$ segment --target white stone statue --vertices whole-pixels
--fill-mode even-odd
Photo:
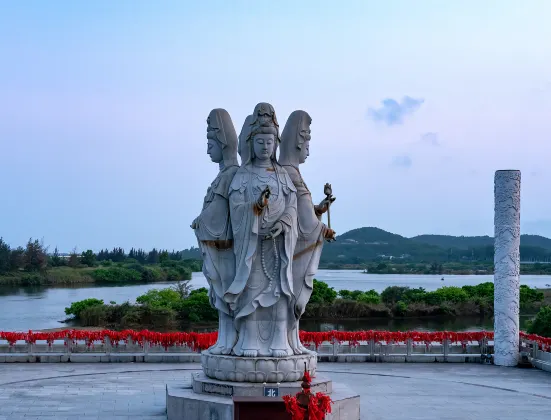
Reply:
[[[297,240],[297,204],[296,189],[285,169],[276,162],[276,151],[279,141],[279,128],[275,112],[271,104],[261,103],[255,107],[252,117],[248,119],[249,129],[244,128],[240,152],[243,160],[242,165],[236,173],[229,189],[230,217],[233,231],[235,260],[235,278],[225,293],[224,298],[233,312],[239,339],[233,348],[233,355],[245,357],[269,356],[275,358],[290,356],[294,354],[289,338],[289,331],[294,327],[296,319],[294,314],[293,257]]]
[[[219,164],[220,171],[208,189],[204,201],[202,212],[190,226],[194,229],[203,258],[203,272],[210,286],[209,295],[211,303],[219,312],[219,329],[218,340],[214,346],[209,349],[211,354],[230,354],[237,339],[237,335],[229,306],[224,300],[224,293],[234,279],[235,273],[235,257],[233,251],[233,235],[229,213],[229,202],[228,191],[233,178],[239,167],[237,159],[237,135],[230,116],[225,109],[215,109],[210,112],[207,121],[207,152],[210,156],[212,161]]]
[[[313,290],[313,279],[317,270],[325,239],[333,240],[336,233],[321,222],[321,217],[328,209],[335,197],[328,196],[317,206],[313,203],[311,194],[302,177],[298,166],[305,162],[309,154],[309,148],[311,136],[310,125],[312,120],[306,111],[297,110],[290,114],[282,133],[279,162],[288,173],[297,191],[298,229],[298,237],[293,260],[293,292],[295,299],[293,303],[294,309],[294,323],[292,328],[289,332],[289,340],[295,354],[311,353],[301,343],[299,337],[299,320],[304,312]]]

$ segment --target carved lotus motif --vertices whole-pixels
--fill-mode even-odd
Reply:
[[[213,355],[205,351],[202,354],[202,364],[204,373],[209,377],[220,380],[236,382],[247,382],[260,383],[267,382],[271,383],[280,382],[291,382],[301,380],[304,369],[305,362],[311,375],[315,375],[317,363],[317,355],[307,355],[291,356],[280,358],[261,357],[253,358],[219,355]]]

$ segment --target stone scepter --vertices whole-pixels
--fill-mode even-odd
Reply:
[[[327,225],[328,229],[331,229],[330,212],[330,206],[334,200],[334,198],[332,195],[332,189],[331,184],[327,183],[326,183],[324,187],[324,194],[326,195],[327,203],[327,217],[328,221]],[[335,241],[337,241],[336,240],[335,236],[332,237],[327,239],[328,242]]]

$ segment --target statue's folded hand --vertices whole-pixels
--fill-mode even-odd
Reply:
[[[271,193],[269,186],[266,186],[264,190],[262,192],[259,198],[256,203],[257,207],[260,209],[262,209],[268,205],[269,200]]]
[[[283,226],[281,222],[277,221],[279,222],[276,222],[270,231],[270,234],[266,236],[266,239],[270,239],[275,238],[279,235],[280,235],[283,230]]]

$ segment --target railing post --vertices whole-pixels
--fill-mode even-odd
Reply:
[[[333,352],[333,356],[337,356],[338,354],[339,346],[338,342],[334,337],[332,340]]]
[[[28,355],[31,356],[32,356],[33,352],[33,346],[32,342],[30,342],[26,340],[26,341],[28,348]]]
[[[450,340],[448,339],[444,339],[443,342],[443,347],[444,361],[448,361],[449,348],[450,344]]]
[[[371,339],[369,342],[369,346],[370,356],[373,357],[374,357],[375,349],[375,343],[374,339]]]
[[[111,342],[110,337],[106,336],[104,339],[105,352],[108,357],[110,357],[111,351]]]
[[[408,338],[406,342],[406,356],[409,357],[412,355],[412,340]]]
[[[532,341],[532,357],[534,358],[538,358],[538,354],[539,346],[537,341]]]
[[[143,343],[144,355],[148,355],[149,351],[150,344],[148,340],[144,339]]]
[[[71,351],[71,339],[70,341],[68,337],[65,337],[64,340],[65,348],[65,352],[70,355]]]

